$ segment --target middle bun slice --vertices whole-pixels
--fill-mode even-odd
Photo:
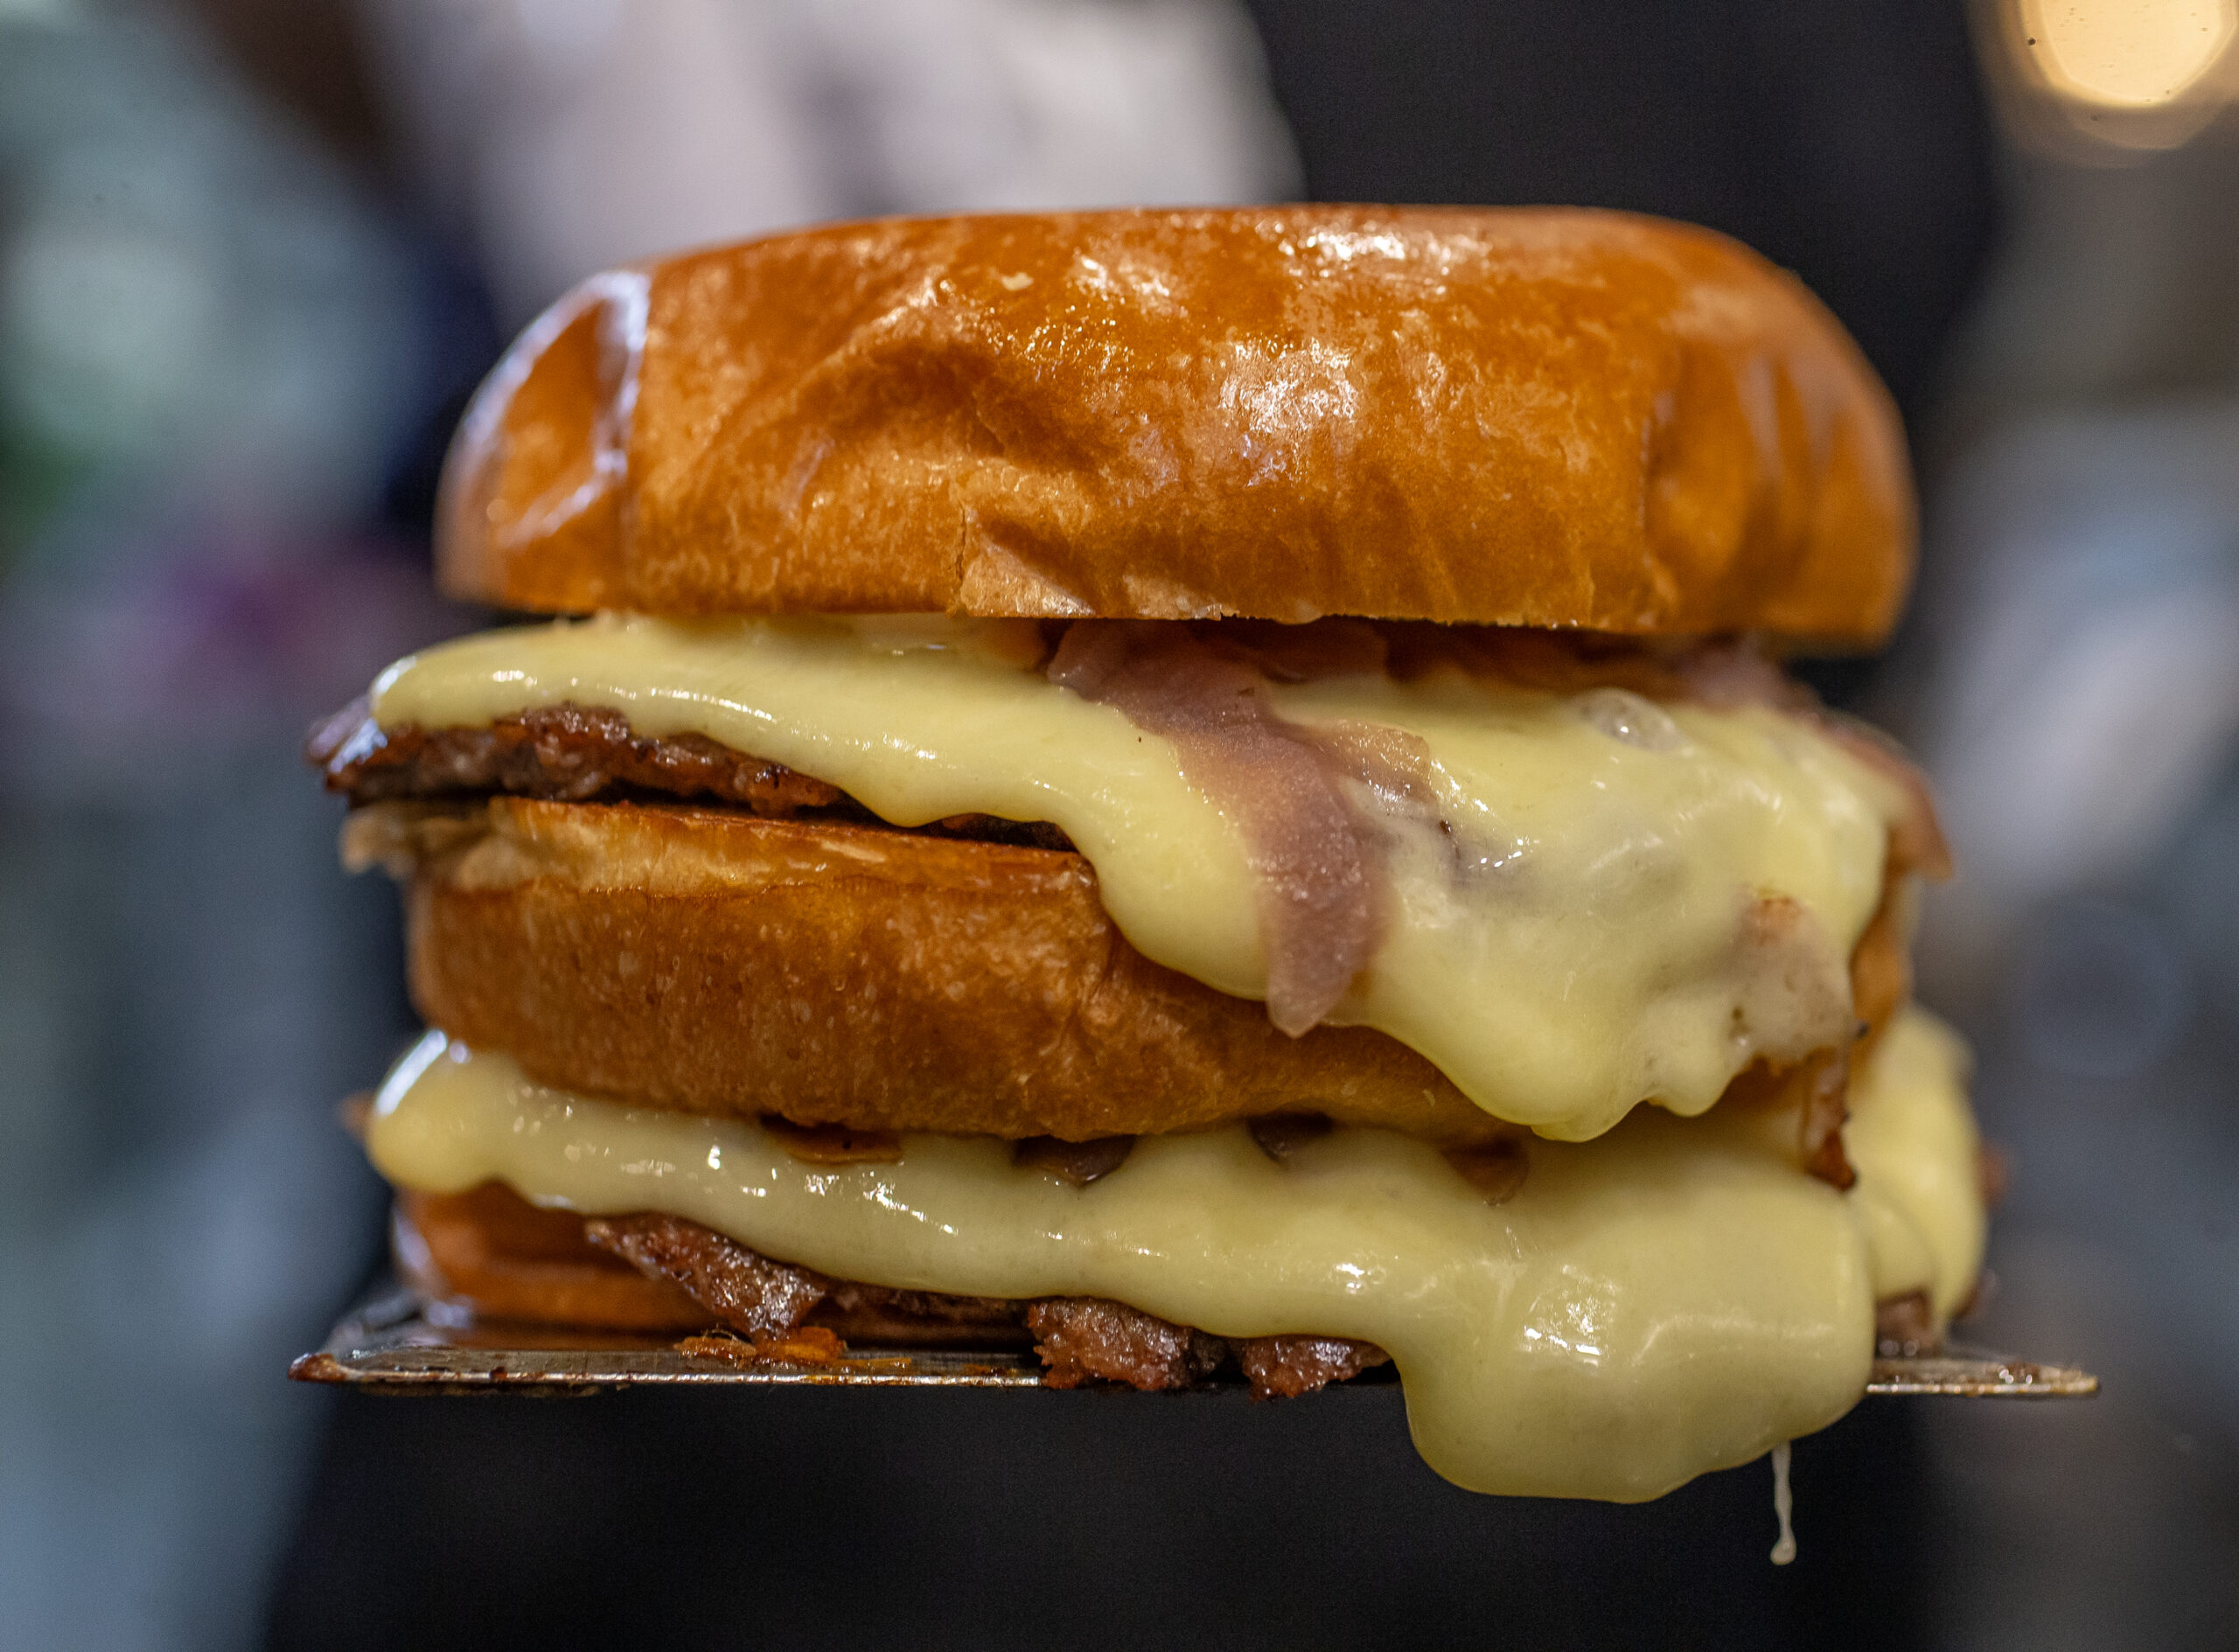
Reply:
[[[355,818],[357,856],[416,862],[409,900],[411,990],[426,1020],[472,1046],[507,1050],[541,1083],[713,1116],[776,1113],[799,1124],[1081,1140],[1194,1129],[1294,1110],[1461,1145],[1512,1133],[1416,1052],[1372,1028],[1322,1026],[1294,1040],[1274,1028],[1259,1003],[1223,993],[1146,958],[1120,934],[1097,898],[1094,875],[1079,854],[820,822],[767,820],[704,808],[499,800],[455,808],[377,804]]]

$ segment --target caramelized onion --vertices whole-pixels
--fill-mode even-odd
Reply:
[[[1052,680],[1091,700],[1116,707],[1136,725],[1172,742],[1187,777],[1239,825],[1254,879],[1268,967],[1266,1000],[1272,1022],[1287,1035],[1301,1036],[1332,1011],[1372,954],[1381,931],[1380,873],[1369,842],[1340,788],[1340,762],[1314,734],[1276,716],[1259,691],[1267,679],[1259,666],[1232,650],[1217,648],[1188,627],[1150,622],[1082,621],[1069,627],[1047,670]]]
[[[1014,1161],[1021,1166],[1050,1173],[1075,1186],[1086,1186],[1119,1168],[1133,1150],[1136,1138],[1132,1135],[1116,1135],[1075,1142],[1051,1136],[1028,1137],[1015,1143]]]
[[[1273,1161],[1283,1163],[1301,1147],[1329,1133],[1334,1126],[1329,1116],[1317,1112],[1286,1112],[1261,1116],[1248,1121],[1247,1128],[1256,1145]]]
[[[1448,1164],[1492,1205],[1503,1204],[1520,1191],[1529,1175],[1530,1163],[1528,1151],[1521,1138],[1503,1138],[1481,1147],[1448,1148],[1443,1154]]]
[[[775,1114],[764,1114],[759,1123],[793,1158],[811,1164],[831,1165],[861,1162],[898,1163],[903,1155],[899,1135],[890,1131],[854,1129],[842,1125],[799,1125]]]

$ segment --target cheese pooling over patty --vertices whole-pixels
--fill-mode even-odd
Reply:
[[[656,1210],[694,1220],[772,1257],[840,1277],[899,1287],[998,1297],[1102,1295],[1224,1336],[1328,1334],[1377,1342],[1399,1366],[1416,1446],[1437,1473],[1478,1491],[1641,1501],[1830,1423],[1858,1399],[1869,1375],[1876,1299],[1928,1286],[1941,1302],[1967,1288],[1979,1258],[1981,1216],[1957,1040],[1915,1010],[1894,1025],[1854,1101],[1866,1138],[1858,1187],[1845,1195],[1796,1167],[1792,1115],[1733,1108],[1686,1122],[1646,1109],[1591,1144],[1532,1143],[1527,1180],[1507,1202],[1491,1206],[1428,1144],[1390,1132],[1342,1128],[1272,1161],[1241,1127],[1141,1139],[1120,1168],[1084,1188],[1023,1166],[995,1139],[905,1135],[898,1163],[809,1165],[754,1124],[626,1107],[533,1084],[510,1058],[430,1035],[388,1077],[366,1126],[368,1153],[391,1181],[441,1194],[499,1179],[535,1202],[596,1215]]]
[[[1762,706],[1662,705],[1613,687],[1566,697],[1444,668],[1404,682],[1371,671],[1263,687],[1274,715],[1338,741],[1395,730],[1422,759],[1405,798],[1361,783],[1348,800],[1380,843],[1385,910],[1376,946],[1326,1019],[1385,1030],[1426,1056],[1482,1108],[1559,1140],[1598,1136],[1645,1099],[1686,1115],[1707,1109],[1753,1059],[1788,1061],[1846,1041],[1852,1020],[1846,960],[1880,899],[1890,826],[1907,805],[1901,789],[1805,721]],[[1154,960],[1237,996],[1266,998],[1270,968],[1250,844],[1241,824],[1190,779],[1174,745],[1037,670],[1039,633],[1004,622],[801,618],[681,621],[615,616],[472,637],[400,661],[375,683],[372,714],[381,728],[474,727],[563,702],[617,710],[648,738],[694,734],[828,782],[898,826],[973,813],[1057,824],[1094,868],[1103,903],[1129,943]]]

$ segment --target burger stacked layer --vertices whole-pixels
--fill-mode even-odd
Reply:
[[[454,1310],[646,1331],[728,1328],[770,1357],[827,1357],[845,1342],[1036,1347],[1053,1383],[1182,1386],[1233,1365],[1264,1395],[1397,1368],[1419,1448],[1441,1474],[1482,1491],[1640,1499],[1827,1424],[1861,1394],[1878,1334],[1931,1342],[1973,1288],[1984,1228],[1959,1049],[1906,1000],[1913,890],[1948,869],[1923,786],[1878,737],[1818,709],[1744,632],[1866,641],[1887,626],[1909,555],[1901,454],[1879,390],[1833,324],[1782,277],[1715,237],[1602,214],[1285,210],[917,221],[816,231],[600,279],[533,328],[471,409],[448,472],[443,565],[467,595],[594,616],[487,633],[401,660],[313,738],[312,756],[352,803],[344,854],[407,881],[411,986],[433,1029],[381,1088],[366,1143],[400,1193],[399,1261]]]

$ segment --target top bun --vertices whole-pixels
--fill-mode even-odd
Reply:
[[[1679,635],[1751,631],[1803,644],[1871,646],[1887,636],[1909,582],[1915,512],[1894,408],[1851,339],[1796,281],[1733,241],[1698,228],[1600,211],[1297,207],[930,218],[829,226],[595,276],[527,331],[475,397],[448,459],[438,519],[439,573],[450,592],[514,609],[567,612],[620,606],[659,613],[932,612],[980,616],[1313,618],[1325,614]]]

